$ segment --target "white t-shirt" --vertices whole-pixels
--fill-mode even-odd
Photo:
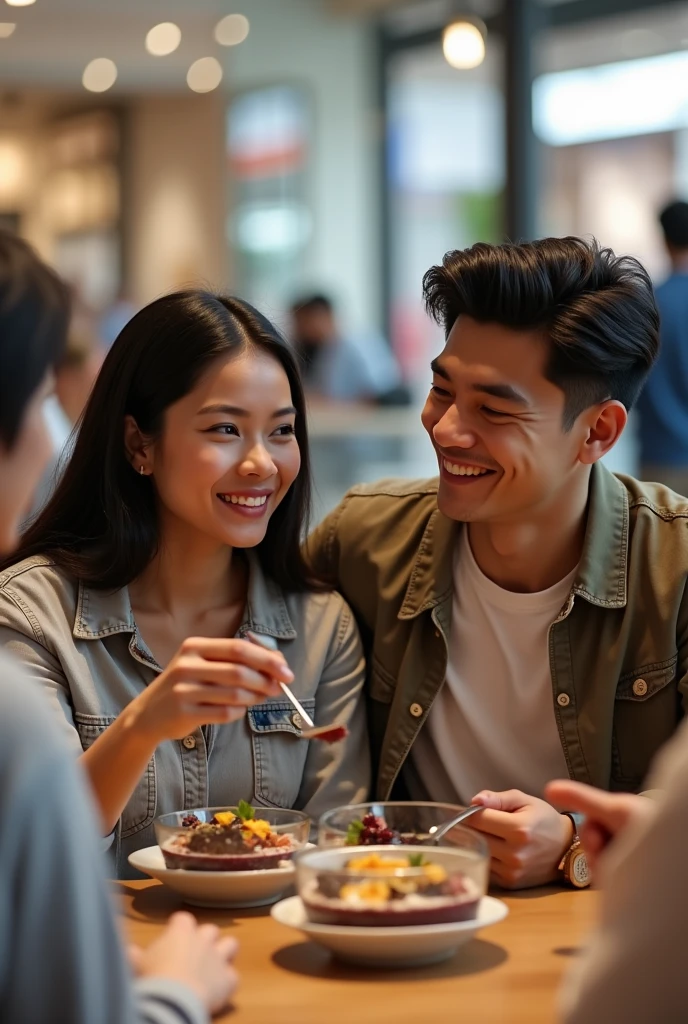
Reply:
[[[535,593],[516,593],[502,589],[482,573],[474,558],[465,527],[455,553],[452,618],[446,678],[411,753],[414,768],[431,800],[467,803],[481,789],[500,791],[516,788],[539,798],[547,781],[569,775],[555,717],[548,647],[549,627],[559,615],[569,595],[577,570],[549,589]]]

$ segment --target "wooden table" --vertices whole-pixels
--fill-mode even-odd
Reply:
[[[271,920],[268,908],[238,911],[208,911],[192,908],[199,920],[213,921],[239,938],[241,946],[237,964],[242,979],[234,1010],[220,1020],[239,1024],[421,1024],[554,1024],[557,988],[596,912],[597,893],[549,888],[508,895],[499,892],[511,909],[505,921],[488,929],[444,964],[418,970],[392,971],[367,970],[336,963],[327,952],[298,933]],[[171,913],[184,906],[175,894],[156,881],[115,882],[129,940],[145,946],[155,938]]]

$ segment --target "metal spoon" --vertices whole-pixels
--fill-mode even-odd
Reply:
[[[453,818],[439,827],[432,835],[431,839],[432,845],[438,845],[440,842],[454,827],[470,818],[479,811],[485,809],[480,805],[471,805],[465,809]]]
[[[300,716],[307,727],[299,731],[299,738],[306,739],[317,739],[329,743],[339,742],[347,737],[348,733],[347,725],[339,724],[317,727],[314,722],[293,693],[290,687],[280,680],[279,685],[284,693]],[[252,632],[247,632],[247,639],[256,644],[270,650],[278,650],[277,642],[272,636],[256,634]]]

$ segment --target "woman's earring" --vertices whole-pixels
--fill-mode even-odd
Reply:
[[[144,466],[142,464],[139,468],[139,474],[143,476],[145,472]]]

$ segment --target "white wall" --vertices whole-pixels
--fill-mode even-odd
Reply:
[[[321,3],[311,0],[253,0],[245,7],[252,27],[248,39],[240,46],[228,50],[225,61],[228,89],[238,90],[286,82],[305,84],[311,91],[315,120],[310,183],[314,230],[306,272],[307,283],[332,290],[340,300],[345,319],[357,324],[377,323],[379,316],[379,223],[374,106],[374,56],[371,33],[366,21],[329,15]]]
[[[125,213],[127,224],[127,291],[136,302],[144,303],[173,288],[200,282],[219,290],[228,285],[228,255],[224,232],[226,212],[226,164],[224,142],[224,122],[225,98],[219,91],[204,95],[143,96],[131,107],[126,168],[128,203]]]

